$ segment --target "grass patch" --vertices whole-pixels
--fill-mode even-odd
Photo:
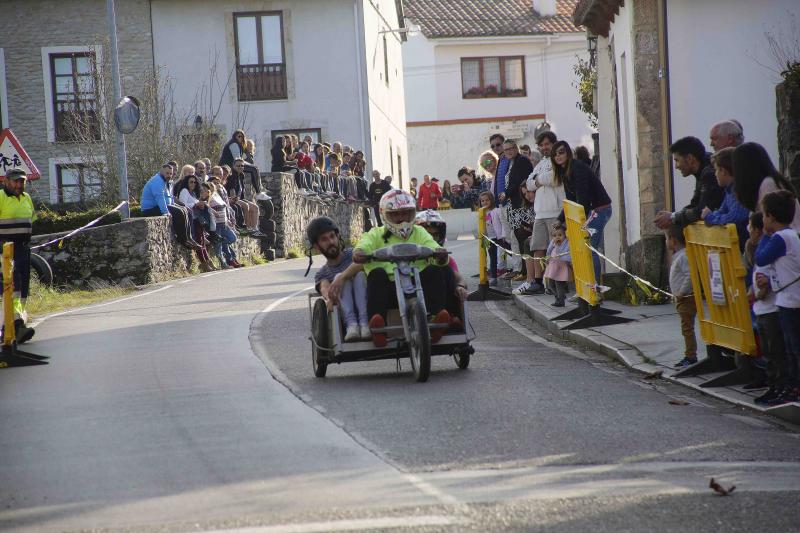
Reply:
[[[88,289],[83,289],[48,287],[40,283],[36,277],[32,275],[29,297],[27,303],[27,309],[30,319],[40,318],[49,314],[67,309],[80,307],[103,301],[109,300],[121,297],[136,291],[135,287],[123,287],[115,285],[100,286]]]
[[[305,254],[303,250],[299,248],[295,247],[296,248],[292,248],[287,251],[286,255],[288,259],[295,259],[304,256]]]

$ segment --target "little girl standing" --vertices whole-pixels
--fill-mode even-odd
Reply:
[[[497,286],[497,275],[498,253],[496,242],[504,249],[507,245],[503,239],[505,233],[505,229],[503,225],[500,209],[496,207],[493,193],[484,190],[479,197],[481,207],[485,210],[486,230],[486,236],[495,242],[489,243],[488,250],[490,264],[489,273],[489,286]]]
[[[570,276],[569,267],[571,263],[569,244],[564,226],[560,224],[556,224],[553,229],[551,234],[552,238],[548,246],[546,254],[549,258],[544,274],[544,276],[547,280],[548,287],[555,293],[555,298],[554,307],[564,307],[568,281]]]

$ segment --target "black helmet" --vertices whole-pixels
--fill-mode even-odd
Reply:
[[[324,233],[331,231],[335,231],[338,235],[340,232],[338,225],[330,218],[325,216],[314,218],[309,224],[306,229],[306,235],[311,247],[312,247],[316,244],[319,237]]]

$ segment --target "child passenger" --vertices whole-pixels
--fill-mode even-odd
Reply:
[[[326,263],[315,273],[315,287],[318,292],[326,301],[330,308],[331,304],[328,294],[331,282],[352,264],[353,248],[345,248],[339,229],[335,222],[327,217],[318,217],[310,222],[306,230],[308,239],[313,249],[319,251],[326,259]],[[366,277],[363,270],[346,282],[339,298],[339,303],[346,326],[345,342],[367,339],[371,337],[367,312],[367,288]]]
[[[562,224],[555,224],[552,230],[551,237],[546,253],[549,258],[544,274],[550,289],[555,295],[555,301],[552,305],[555,307],[564,307],[568,281],[570,276],[569,266],[571,262],[569,242],[566,236],[566,230]]]

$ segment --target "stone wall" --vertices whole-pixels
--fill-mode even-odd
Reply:
[[[344,202],[334,202],[329,206],[301,195],[295,184],[293,174],[283,173],[262,173],[262,182],[266,184],[267,192],[273,199],[276,240],[275,245],[276,257],[285,257],[290,249],[305,249],[305,229],[309,221],[318,216],[329,216],[339,225],[343,237],[346,242],[360,238],[363,232],[366,218],[364,208]]]
[[[170,218],[163,217],[133,218],[120,223],[88,229],[64,242],[64,246],[59,248],[57,243],[35,251],[48,261],[53,271],[55,284],[85,287],[100,283],[111,283],[125,286],[140,285],[167,280],[176,274],[187,273],[197,261],[196,254],[177,243],[171,231]],[[235,245],[240,260],[251,260],[260,254],[260,245],[257,239],[241,236]],[[44,243],[62,234],[33,236],[32,244]]]

